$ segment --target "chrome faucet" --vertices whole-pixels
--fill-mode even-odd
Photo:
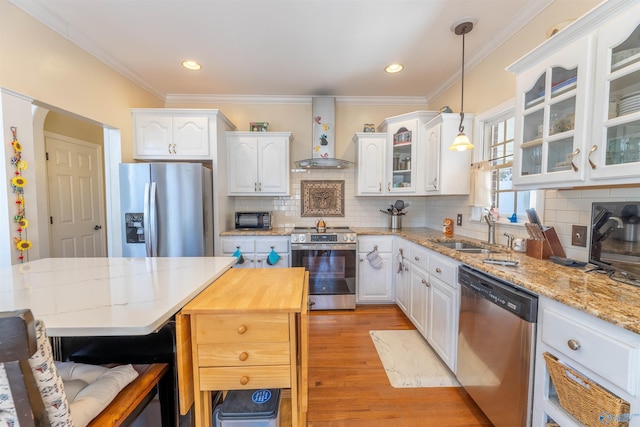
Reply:
[[[484,210],[486,211],[482,217],[484,219],[488,226],[488,244],[495,244],[495,220],[493,216],[489,210],[485,208]]]
[[[509,250],[512,250],[513,248],[513,244],[515,237],[513,234],[507,233],[506,232],[502,234],[507,237],[507,246]]]

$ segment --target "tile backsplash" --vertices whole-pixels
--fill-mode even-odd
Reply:
[[[235,210],[258,211],[262,210],[273,211],[273,226],[314,226],[320,217],[301,217],[302,198],[301,193],[301,180],[317,181],[330,180],[345,180],[344,193],[345,217],[323,217],[329,227],[333,226],[368,227],[388,227],[390,223],[389,216],[379,211],[385,210],[398,199],[403,200],[410,204],[403,219],[403,226],[412,227],[424,226],[425,220],[425,206],[427,201],[425,197],[407,197],[403,195],[396,195],[385,197],[356,197],[356,168],[341,170],[319,169],[302,172],[291,172],[291,195],[287,197],[236,197],[235,204]]]
[[[345,217],[323,217],[329,226],[372,227],[390,227],[389,216],[379,211],[386,209],[398,199],[408,202],[407,215],[403,217],[402,227],[428,227],[441,230],[443,218],[455,218],[458,213],[463,214],[463,226],[455,226],[455,235],[476,238],[484,241],[487,237],[487,225],[478,221],[470,220],[472,209],[467,203],[467,196],[414,196],[396,195],[380,197],[355,196],[356,182],[356,168],[344,170],[315,170],[291,173],[291,195],[287,197],[235,197],[235,210],[259,211],[264,210],[273,212],[274,227],[314,226],[319,217],[301,217],[301,180],[345,180]],[[640,186],[632,187],[575,189],[567,190],[546,190],[545,195],[544,212],[541,218],[544,224],[555,228],[568,257],[584,261],[588,260],[588,247],[571,246],[571,233],[572,225],[586,225],[590,234],[591,205],[595,201],[640,201]],[[519,237],[526,238],[527,234],[522,223],[518,224],[498,224],[496,230],[496,243],[506,244],[505,231]]]

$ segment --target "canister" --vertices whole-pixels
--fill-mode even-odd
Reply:
[[[453,219],[449,218],[445,218],[443,221],[443,232],[446,238],[447,237],[453,237],[454,233],[454,224]]]

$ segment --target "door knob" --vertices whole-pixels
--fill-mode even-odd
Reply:
[[[95,225],[94,227],[94,231],[95,229],[96,231],[101,229],[103,227],[100,225]]]

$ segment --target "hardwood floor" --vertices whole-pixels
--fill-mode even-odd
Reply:
[[[354,311],[312,311],[309,317],[309,399],[307,423],[309,427],[393,426],[412,427],[439,426],[492,426],[489,421],[462,388],[392,388],[369,335],[369,330],[398,329],[415,329],[410,321],[395,304],[379,306],[360,306]]]

